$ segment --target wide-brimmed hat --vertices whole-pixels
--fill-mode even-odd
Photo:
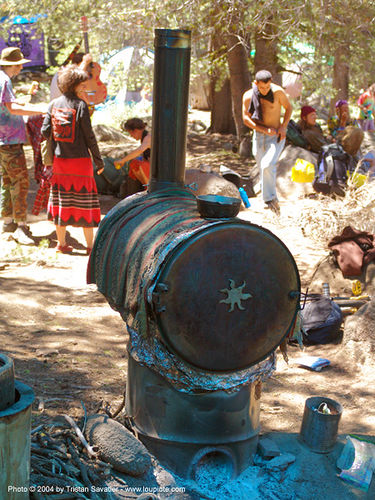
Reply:
[[[6,47],[1,51],[0,65],[9,65],[7,66],[16,65],[21,65],[31,61],[32,60],[26,59],[25,59],[21,51],[18,47]]]

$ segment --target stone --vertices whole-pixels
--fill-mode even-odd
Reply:
[[[112,465],[114,469],[132,476],[139,476],[145,473],[151,465],[151,457],[144,445],[127,429],[118,422],[105,415],[96,414],[88,418],[85,433],[86,438],[92,446],[97,446],[99,450],[99,455],[102,460]]]
[[[260,454],[263,458],[272,458],[280,455],[280,450],[278,446],[271,438],[267,437],[261,437],[259,440],[258,446],[258,450]]]
[[[232,182],[228,181],[218,174],[214,173],[209,173],[203,172],[199,169],[191,168],[187,168],[185,174],[185,184],[193,195],[202,195],[211,194],[231,197],[240,198],[240,195],[237,187]],[[196,184],[197,189],[192,185]]]
[[[314,193],[314,189],[312,187],[312,183],[297,183],[291,180],[291,174],[293,166],[298,158],[303,159],[315,165],[316,167],[317,163],[318,155],[299,147],[292,145],[287,145],[281,153],[277,167],[277,193],[279,199],[294,199]]]
[[[285,470],[290,464],[294,463],[296,459],[295,455],[294,455],[290,453],[284,453],[272,459],[268,462],[266,462],[264,466],[266,470],[276,472]]]
[[[102,124],[98,124],[93,127],[97,142],[123,142],[127,140],[127,138],[124,133],[117,129],[113,127],[106,125]]]
[[[241,141],[239,147],[239,153],[240,157],[245,158],[251,158],[252,156],[252,140],[250,135],[246,135]]]

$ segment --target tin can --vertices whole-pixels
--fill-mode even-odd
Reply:
[[[330,290],[329,283],[323,283],[322,286],[322,292],[323,296],[330,298]]]

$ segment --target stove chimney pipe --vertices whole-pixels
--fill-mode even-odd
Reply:
[[[151,166],[151,176],[148,191],[152,192],[171,187],[184,187],[185,169],[186,139],[189,86],[191,41],[191,32],[187,30],[155,29],[155,36],[154,45],[155,49],[154,70],[153,99],[152,129]]]

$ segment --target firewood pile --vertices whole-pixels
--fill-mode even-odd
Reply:
[[[88,444],[79,428],[72,418],[64,415],[66,422],[62,421],[41,425],[31,431],[31,463],[30,486],[30,498],[37,500],[70,499],[109,499],[114,497],[107,490],[105,480],[114,476],[119,483],[123,482],[121,478],[115,476],[110,465],[99,460],[95,449]],[[81,430],[84,431],[85,421]]]

